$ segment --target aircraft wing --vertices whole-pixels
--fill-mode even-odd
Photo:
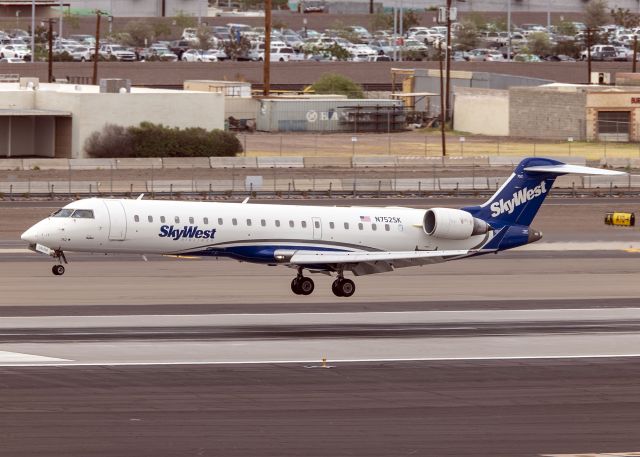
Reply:
[[[391,251],[357,252],[309,251],[297,251],[290,259],[288,263],[299,266],[309,266],[330,265],[334,266],[343,265],[347,270],[351,270],[356,276],[391,271],[395,268],[414,266],[442,262],[475,253],[473,250],[441,250],[439,251]]]

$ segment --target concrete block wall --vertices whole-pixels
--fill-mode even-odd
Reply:
[[[519,87],[509,89],[509,132],[511,136],[531,138],[555,138],[565,140],[571,136],[577,141],[585,138],[586,111],[586,93],[579,91],[566,92],[561,90]]]

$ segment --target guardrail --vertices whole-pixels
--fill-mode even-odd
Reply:
[[[152,158],[90,159],[82,159],[10,158],[0,159],[0,170],[9,171],[50,170],[95,170],[176,169],[267,168],[386,168],[393,167],[404,168],[465,167],[512,167],[525,157],[482,157],[426,157],[404,156],[368,156],[338,157],[267,156],[263,157],[234,157]],[[610,159],[601,161],[601,165],[619,168],[640,168],[640,158],[638,159]],[[558,160],[577,165],[586,165],[585,157],[572,157],[557,157]]]
[[[507,177],[446,177],[386,178],[382,179],[353,177],[347,178],[292,178],[266,179],[262,176],[248,176],[243,179],[206,180],[146,180],[102,182],[98,181],[24,181],[0,182],[0,196],[10,199],[22,197],[54,197],[133,196],[143,193],[153,196],[158,195],[172,197],[187,195],[208,198],[238,194],[258,194],[281,195],[285,194],[316,195],[397,195],[402,194],[425,195],[490,194],[496,191],[505,181]],[[554,186],[555,192],[559,191],[572,194],[603,194],[640,193],[640,175],[628,175],[624,176],[565,176],[558,178]]]

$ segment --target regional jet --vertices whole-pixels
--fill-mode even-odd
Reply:
[[[336,275],[331,291],[338,297],[351,297],[355,291],[355,283],[344,276],[347,271],[356,276],[386,272],[399,268],[437,263],[506,250],[538,241],[543,235],[529,226],[558,176],[571,173],[601,175],[616,175],[622,172],[572,165],[545,158],[527,158],[518,164],[513,173],[488,201],[480,205],[456,209],[435,207],[424,210],[402,207],[329,207],[234,203],[172,201],[158,200],[89,198],[72,202],[31,227],[20,236],[34,251],[50,255],[56,262],[52,269],[54,275],[65,274],[66,252],[153,254],[176,256],[228,257],[235,260],[272,265],[285,265],[298,271],[290,284],[294,294],[309,295],[314,291],[314,281],[303,272]]]

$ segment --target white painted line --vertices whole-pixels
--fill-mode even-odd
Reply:
[[[391,362],[428,362],[451,361],[482,361],[537,360],[558,360],[620,358],[639,358],[640,354],[601,354],[599,355],[560,355],[538,356],[513,356],[465,357],[438,357],[416,358],[374,358],[352,359],[329,359],[326,363],[368,363]],[[316,359],[311,360],[285,360],[229,361],[182,361],[160,362],[78,362],[58,363],[54,362],[48,363],[14,363],[8,364],[0,362],[0,367],[62,367],[107,366],[156,366],[209,365],[259,365],[282,364],[298,364],[321,363]],[[63,361],[66,359],[53,359]]]
[[[23,254],[34,253],[34,252],[28,249],[24,248],[19,249],[19,248],[12,249],[8,248],[4,248],[6,249],[0,249],[0,255],[3,254]]]
[[[15,352],[0,351],[0,363],[3,366],[10,366],[16,364],[26,363],[49,362],[71,362],[71,360],[66,359],[49,357]]]

